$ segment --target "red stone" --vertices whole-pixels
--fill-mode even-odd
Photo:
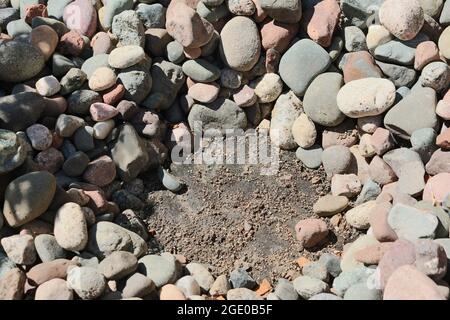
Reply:
[[[123,97],[125,93],[125,87],[121,84],[116,84],[111,88],[107,90],[103,93],[103,102],[109,105],[115,105],[120,102],[120,101]]]
[[[76,56],[74,57],[79,56],[82,52],[85,46],[85,43],[81,35],[78,31],[72,30],[62,36],[59,43],[59,50],[62,54]]]
[[[341,9],[337,0],[323,0],[315,5],[313,8],[307,10],[304,14],[303,20],[303,25],[311,39],[323,47],[327,47],[331,45],[332,36],[339,21]]]

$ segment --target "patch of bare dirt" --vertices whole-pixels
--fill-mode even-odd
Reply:
[[[145,211],[145,218],[150,230],[154,231],[153,252],[165,251],[183,255],[190,261],[200,262],[209,266],[214,275],[228,274],[236,267],[246,267],[257,281],[266,278],[274,282],[278,277],[292,278],[300,269],[296,261],[301,255],[315,261],[321,252],[339,252],[347,242],[356,235],[346,226],[343,218],[337,228],[330,224],[330,235],[327,243],[319,248],[302,251],[295,237],[294,225],[301,219],[313,217],[312,206],[319,196],[328,193],[329,186],[324,172],[304,168],[293,152],[282,152],[279,173],[273,176],[260,176],[260,167],[256,165],[170,165],[171,172],[186,184],[186,188],[177,195],[163,189],[152,174],[143,177],[146,189],[146,201],[148,205]]]

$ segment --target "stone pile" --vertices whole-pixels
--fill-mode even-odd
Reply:
[[[0,217],[1,256],[0,263],[0,299],[218,299],[371,299],[449,299],[447,260],[450,255],[450,67],[450,0],[279,0],[174,0],[170,1],[98,0],[0,0],[0,197],[3,207]],[[323,246],[330,233],[330,220],[367,233],[347,245],[341,257],[324,253],[317,261],[302,264],[302,275],[290,281],[281,278],[273,289],[268,282],[257,283],[243,268],[214,278],[206,266],[169,253],[149,254],[149,232],[138,214],[146,205],[138,196],[143,186],[140,174],[154,170],[166,189],[177,192],[183,184],[162,167],[174,145],[189,145],[195,121],[202,121],[205,129],[268,129],[273,143],[282,150],[293,150],[305,166],[312,169],[323,167],[331,182],[331,192],[314,203],[314,218],[300,221],[294,229],[298,240],[305,249]]]

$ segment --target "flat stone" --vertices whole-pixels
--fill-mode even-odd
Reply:
[[[313,211],[314,213],[321,217],[329,217],[341,212],[346,209],[349,203],[348,197],[340,196],[327,195],[322,197],[315,203],[314,202]]]

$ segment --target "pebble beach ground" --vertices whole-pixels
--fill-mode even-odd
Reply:
[[[448,266],[450,251],[450,0],[95,0],[0,0],[0,300],[124,300],[446,300],[450,298]],[[190,165],[176,163],[172,156],[179,147],[192,152],[196,123],[221,134],[226,130],[266,133],[279,153],[279,169],[272,175],[261,175],[259,165]]]

